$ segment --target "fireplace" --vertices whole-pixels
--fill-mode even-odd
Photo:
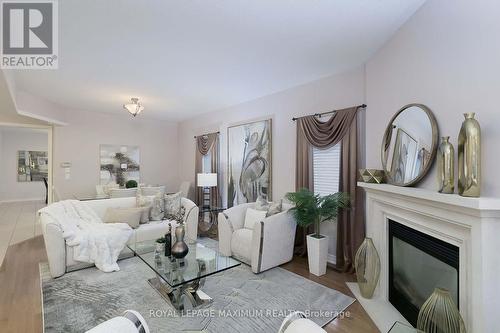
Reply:
[[[388,281],[389,301],[412,325],[416,326],[419,309],[436,287],[444,288],[450,291],[455,304],[459,305],[459,248],[453,245],[389,219],[389,247],[388,256],[389,277]]]

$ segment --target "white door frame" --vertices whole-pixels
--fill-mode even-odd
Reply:
[[[0,126],[16,127],[38,129],[42,129],[47,130],[48,136],[48,191],[47,189],[48,197],[48,204],[51,204],[53,201],[53,125],[40,125],[30,124],[16,123],[0,122]]]

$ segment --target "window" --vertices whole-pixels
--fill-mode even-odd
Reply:
[[[202,172],[205,173],[211,173],[211,152],[206,153],[208,154],[202,156]]]
[[[327,149],[320,149],[313,147],[313,181],[315,194],[323,196],[339,192],[340,166],[340,151],[341,143],[339,143]]]

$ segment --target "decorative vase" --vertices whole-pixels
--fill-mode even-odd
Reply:
[[[438,174],[439,192],[442,193],[450,194],[454,193],[454,149],[453,145],[449,141],[450,136],[445,136],[447,137],[442,137],[442,141],[438,149]]]
[[[462,333],[466,332],[463,320],[448,290],[437,287],[431,295],[422,306],[419,312],[417,323],[417,329],[427,333],[451,332],[458,333]]]
[[[463,123],[459,134],[458,143],[458,191],[461,196],[472,197],[480,197],[481,175],[481,130],[478,121],[474,119],[475,113],[464,113],[465,119]]]
[[[160,254],[163,254],[165,250],[165,243],[162,243],[156,242],[156,247],[155,251]]]
[[[317,238],[312,235],[307,235],[307,246],[308,258],[309,272],[317,276],[320,276],[326,274],[329,239],[328,236],[321,235],[321,238]]]
[[[358,249],[355,256],[355,266],[357,281],[361,294],[364,298],[371,299],[377,286],[379,280],[381,265],[380,258],[371,238],[365,238],[365,239]]]
[[[372,169],[359,169],[359,175],[358,180],[362,182],[368,183],[372,183],[381,184],[385,182],[385,172],[384,170]]]
[[[175,231],[176,241],[172,247],[171,253],[174,258],[180,259],[184,258],[188,253],[189,249],[186,243],[184,242],[185,230],[184,224],[181,224],[177,226]]]

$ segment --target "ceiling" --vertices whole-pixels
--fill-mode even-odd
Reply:
[[[72,110],[78,109],[105,112],[126,112],[120,107],[132,97],[139,97],[145,108],[143,115],[168,120],[182,120],[198,114],[231,106],[359,66],[371,57],[426,0],[419,0],[226,0],[150,0],[146,1],[122,0],[59,0],[59,70],[47,70],[15,71],[16,88],[61,105]]]

